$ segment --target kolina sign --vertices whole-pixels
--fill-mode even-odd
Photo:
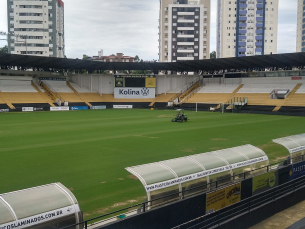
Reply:
[[[127,99],[125,98],[142,99],[150,99],[155,98],[155,88],[147,88],[143,87],[145,88],[114,88],[114,97],[116,98]]]

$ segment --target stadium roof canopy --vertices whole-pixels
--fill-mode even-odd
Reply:
[[[52,184],[46,185],[23,190],[2,194],[0,196],[0,228],[10,228],[5,226],[9,225],[13,222],[17,221],[21,219],[27,219],[30,217],[43,213],[47,213],[52,211],[56,209],[61,209],[67,207],[75,208],[78,203],[74,195],[64,186],[60,183],[54,183]]]
[[[281,138],[275,139],[272,141],[283,146],[287,149],[288,149],[289,153],[292,154],[296,152],[304,151],[305,149],[305,134],[301,134],[299,135],[295,135]]]
[[[224,172],[230,172],[237,169],[248,167],[252,170],[255,168],[254,164],[265,163],[269,164],[267,155],[260,149],[251,145],[244,145],[238,147],[194,155],[163,161],[126,168],[126,170],[136,176],[142,183],[145,188],[146,192],[148,192],[169,187],[175,185],[210,176]]]
[[[303,67],[305,66],[305,52],[298,53],[278,54],[270,55],[252,56],[227,58],[200,60],[169,62],[143,62],[139,63],[119,62],[102,62],[87,60],[60,58],[10,54],[0,53],[0,66],[17,66],[23,68],[52,69],[65,70],[86,70],[90,72],[97,70],[103,71],[106,70],[118,71],[123,70],[150,70],[155,72],[162,71],[191,72],[208,72],[213,71],[228,70],[232,69],[237,70],[249,69],[268,68],[280,68]]]

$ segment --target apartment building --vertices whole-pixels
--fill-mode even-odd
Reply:
[[[192,60],[209,59],[210,35],[210,0],[160,0],[159,32],[159,62],[174,62],[182,60]]]
[[[8,45],[9,53],[14,54],[34,55],[52,57],[59,57],[63,58],[65,55],[64,21],[64,2],[61,0],[7,0],[8,30],[11,35],[8,36]]]
[[[218,0],[217,5],[217,51],[216,49],[217,58],[236,57],[271,54],[277,54],[277,48],[278,18],[278,8],[279,0]]]
[[[305,5],[304,0],[298,0],[298,6],[297,23],[297,38],[296,51],[299,52],[304,52],[305,50],[305,18],[304,14],[305,10]]]

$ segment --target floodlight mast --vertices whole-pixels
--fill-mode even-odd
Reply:
[[[18,41],[14,42],[17,43],[25,43],[26,51],[26,56],[28,52],[27,51],[27,36],[29,35],[16,34],[13,32],[6,32],[0,31],[0,35],[8,36],[7,37],[7,39],[0,39],[1,40],[7,40],[8,43],[9,39],[9,36],[16,36],[17,38],[20,37],[25,40],[24,42]]]

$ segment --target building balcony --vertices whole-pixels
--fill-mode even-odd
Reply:
[[[258,53],[256,52],[260,53],[259,52],[261,53],[262,52],[262,48],[255,48],[255,52]]]
[[[178,49],[177,52],[180,53],[194,53],[194,50],[192,49]]]
[[[177,57],[177,60],[194,60],[194,57]]]
[[[178,19],[177,22],[180,23],[193,23],[196,21],[194,20],[190,20],[182,19]]]
[[[262,46],[262,42],[255,42],[255,46],[260,46],[261,47]]]
[[[262,40],[262,35],[260,36],[255,36],[255,39],[258,40]]]
[[[246,48],[238,48],[238,52],[246,52]]]
[[[177,38],[194,38],[194,35],[184,34],[179,34],[178,33]]]
[[[238,46],[246,46],[246,42],[238,42]]]
[[[239,21],[246,21],[247,19],[247,17],[239,17]]]

